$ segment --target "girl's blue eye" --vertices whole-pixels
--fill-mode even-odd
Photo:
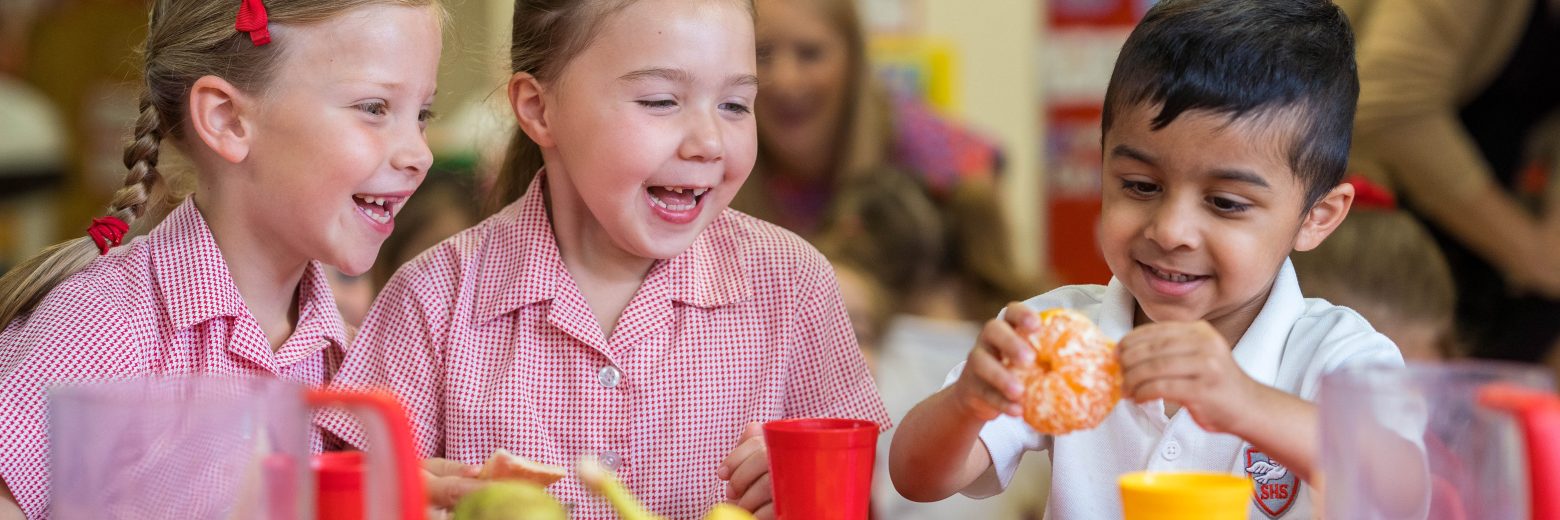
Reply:
[[[722,103],[720,106],[721,109],[738,114],[747,114],[751,112],[751,108],[748,106],[740,103],[731,102],[727,103]]]
[[[1248,210],[1252,204],[1243,203],[1221,197],[1210,197],[1208,202],[1221,212],[1233,213],[1237,213]]]

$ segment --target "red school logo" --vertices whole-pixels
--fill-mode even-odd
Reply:
[[[1253,502],[1270,518],[1276,519],[1288,511],[1293,505],[1299,490],[1299,483],[1297,477],[1280,464],[1252,447],[1247,447],[1245,454],[1245,471],[1255,483],[1253,490]]]

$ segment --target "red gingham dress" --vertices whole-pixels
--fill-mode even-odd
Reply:
[[[599,454],[649,510],[673,518],[696,518],[725,497],[725,483],[715,475],[747,422],[793,417],[849,417],[889,423],[853,335],[830,264],[815,250],[791,232],[727,209],[680,256],[654,264],[608,340],[560,258],[545,209],[540,175],[523,197],[494,216],[423,253],[396,273],[373,306],[333,385],[388,387],[399,394],[413,419],[420,455],[480,463],[501,447],[528,459],[571,468],[582,454]],[[548,488],[580,518],[615,518],[606,503],[589,495],[572,476]],[[353,445],[363,446],[357,424],[326,413],[322,426]]]
[[[273,352],[266,336],[243,302],[208,226],[191,199],[184,202],[147,235],[108,253],[54,288],[30,314],[14,322],[0,334],[0,474],[29,518],[47,518],[49,450],[46,440],[46,390],[53,385],[127,379],[136,377],[208,374],[227,376],[269,376],[306,385],[321,385],[341,359],[346,342],[342,320],[320,264],[311,262],[298,288],[299,316],[295,329],[280,350]],[[318,434],[312,443],[319,450]]]

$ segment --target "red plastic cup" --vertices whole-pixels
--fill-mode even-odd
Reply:
[[[811,520],[860,520],[868,517],[874,459],[879,426],[875,423],[863,420],[818,418],[771,421],[762,425],[769,454],[775,511],[778,519]]]
[[[323,520],[360,520],[364,518],[364,460],[362,451],[343,451],[341,452],[325,452],[314,455],[312,462],[317,484],[316,497],[316,518]]]

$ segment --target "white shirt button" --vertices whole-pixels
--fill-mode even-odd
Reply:
[[[612,451],[603,451],[598,454],[599,460],[603,466],[612,471],[616,471],[620,468],[622,461],[620,455]]]
[[[614,388],[620,383],[622,376],[622,372],[614,366],[608,365],[599,371],[599,381],[604,388]]]
[[[1163,446],[1161,450],[1161,454],[1164,459],[1174,461],[1181,455],[1181,447],[1177,441],[1173,440],[1168,440]]]

